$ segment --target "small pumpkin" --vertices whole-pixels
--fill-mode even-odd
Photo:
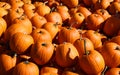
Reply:
[[[7,28],[7,24],[4,18],[0,17],[0,37],[1,37],[3,33],[4,35],[4,31],[5,32]]]
[[[49,73],[54,73],[58,74],[58,68],[46,66],[44,67],[42,67],[40,71],[40,74]]]
[[[11,7],[11,5],[9,3],[5,2],[0,2],[0,7],[4,8],[5,9],[10,9]]]
[[[62,44],[62,43],[67,42],[74,43],[76,39],[79,39],[80,37],[79,31],[75,28],[71,27],[62,27],[58,34],[58,42]]]
[[[55,12],[52,12],[48,14],[45,15],[45,17],[47,20],[47,22],[50,22],[57,23],[61,25],[62,25],[62,19],[61,15],[57,12],[53,11]]]
[[[63,4],[64,4],[70,8],[72,8],[78,6],[79,2],[79,0],[61,0]]]
[[[63,5],[60,5],[56,7],[57,12],[59,12],[62,18],[62,20],[63,22],[69,19],[70,19],[70,15],[68,10],[69,10],[67,6]]]
[[[103,34],[104,32],[107,36],[111,37],[117,35],[117,34],[120,29],[120,15],[114,15],[112,16],[106,20],[106,21],[103,27]]]
[[[108,69],[105,73],[105,75],[119,75],[120,73],[120,68],[112,68]]]
[[[23,61],[19,63],[18,63],[13,70],[13,75],[27,75],[25,74],[32,75],[39,75],[39,69],[37,65],[35,63],[27,61]],[[23,70],[23,68],[24,68],[24,69]]]
[[[84,50],[85,52],[84,56],[83,54],[81,58],[80,56],[79,65],[80,67],[86,74],[91,75],[95,75],[99,74],[104,70],[105,66],[105,62],[103,57],[98,51],[94,50],[89,50],[91,51],[86,50],[86,48]],[[86,46],[85,45],[84,43],[85,48]],[[85,41],[85,40],[84,39],[84,41]]]
[[[14,34],[10,39],[9,45],[11,50],[16,52],[17,54],[21,54],[25,53],[28,49],[34,42],[34,41],[31,35],[26,34],[19,32],[18,32]],[[23,44],[22,45],[22,43],[23,43]]]
[[[48,6],[44,3],[40,5],[39,5],[36,10],[37,13],[41,16],[45,16],[45,15],[50,13],[51,10],[49,6]]]
[[[73,43],[76,48],[78,51],[80,57],[84,55],[85,53],[84,48],[85,50],[84,45],[85,44],[86,44],[85,47],[86,45],[86,50],[94,50],[94,46],[91,40],[87,38],[83,38],[85,37],[78,39]],[[85,39],[86,42],[84,42]]]
[[[42,28],[47,30],[50,34],[52,39],[54,39],[57,34],[58,34],[59,30],[59,24],[51,22],[49,22],[45,23],[42,27]]]
[[[87,29],[91,30],[89,29],[94,30],[102,29],[102,26],[104,22],[104,19],[101,15],[93,13],[94,14],[89,15],[86,19],[86,21],[85,19]]]
[[[119,59],[120,57],[119,58],[120,54],[120,50],[119,52],[120,48],[120,45],[116,44],[118,43],[110,42],[106,42],[108,43],[104,43],[100,51],[100,52],[102,55],[105,61],[106,66],[111,67],[116,67],[120,65],[119,61],[120,61]]]
[[[118,44],[119,46],[120,44],[120,35],[112,37],[109,41],[112,42],[114,42]]]
[[[49,62],[50,58],[51,59],[54,52],[54,47],[52,43],[48,41],[41,41],[39,40],[35,42],[32,46],[30,54],[33,60],[33,61],[39,65],[43,65]]]
[[[62,67],[69,67],[73,65],[77,62],[79,55],[77,50],[74,45],[68,42],[64,42],[66,43],[59,44],[56,49],[55,58],[55,60],[58,65]]]
[[[70,18],[69,23],[71,27],[80,28],[82,24],[83,23],[85,18],[83,14],[79,12],[76,13],[72,15],[74,16],[71,16],[71,20]]]
[[[52,42],[52,38],[49,32],[45,29],[41,28],[36,28],[38,29],[33,30],[31,34],[35,42],[39,40],[42,41],[48,41]]]
[[[3,75],[9,75],[7,74],[12,75],[13,68],[16,66],[17,58],[17,54],[15,52],[11,51],[4,51],[4,52],[0,54],[0,65],[1,63],[0,70],[0,74]]]
[[[46,18],[37,14],[35,14],[31,19],[32,25],[36,27],[37,28],[41,28],[46,22],[47,24],[47,22]]]

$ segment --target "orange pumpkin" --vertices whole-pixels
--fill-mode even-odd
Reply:
[[[81,39],[77,39],[74,43],[74,45],[78,51],[80,57],[84,55],[85,53],[84,48],[85,50],[84,45],[85,44],[86,44],[85,47],[86,45],[86,50],[94,50],[94,46],[91,40],[87,38],[79,38]],[[85,39],[85,43],[84,41]]]
[[[50,13],[45,15],[45,17],[47,20],[47,22],[51,22],[60,24],[61,26],[62,24],[62,19],[61,15],[57,12],[52,12]]]
[[[120,73],[120,68],[112,68],[108,69],[105,73],[105,75],[119,75]]]
[[[71,20],[70,18],[69,23],[71,27],[80,28],[82,24],[83,23],[85,18],[83,14],[79,12],[76,13],[72,15],[74,16],[71,16]]]
[[[47,22],[46,18],[37,14],[35,14],[31,19],[32,25],[36,27],[37,28],[41,28],[46,22],[47,24]]]
[[[43,65],[47,63],[48,63],[52,56],[54,52],[54,47],[52,43],[48,41],[41,41],[39,40],[35,42],[32,46],[30,54],[34,62],[38,64],[39,65]]]
[[[63,27],[63,29],[62,27],[58,34],[58,39],[59,43],[67,42],[74,43],[76,39],[79,39],[80,37],[80,35],[77,29],[72,27],[68,27],[67,29],[67,27]]]
[[[64,75],[78,75],[80,74],[70,71],[65,71],[61,74]]]
[[[111,17],[107,19],[103,27],[103,31],[106,35],[111,37],[117,35],[117,34],[120,29],[120,15],[115,15],[111,16]]]
[[[10,9],[11,7],[11,5],[9,3],[5,2],[0,2],[0,7],[4,8],[5,9]]]
[[[120,35],[112,37],[109,41],[112,42],[114,42],[118,44],[119,46],[120,44]]]
[[[101,75],[100,73],[104,70],[105,67],[105,62],[103,56],[97,51],[96,50],[90,50],[90,51],[86,50],[86,48],[85,49],[84,51],[85,51],[85,54],[84,55],[82,55],[82,57],[81,56],[79,61],[79,65],[81,69],[88,75],[97,75],[97,74],[100,74]],[[86,47],[86,46],[85,46]]]
[[[41,75],[45,73],[54,73],[58,74],[58,68],[45,66],[46,67],[42,67],[40,71],[40,73]]]
[[[31,34],[35,42],[39,40],[42,41],[48,41],[52,42],[52,38],[49,32],[46,30],[42,28],[40,28],[42,29],[38,28],[34,30],[33,30]]]
[[[23,75],[27,74],[32,75],[39,75],[39,69],[37,65],[35,63],[27,61],[23,61],[19,63],[15,66],[15,67],[13,71],[13,75]],[[23,68],[24,68],[24,69],[23,70]]]
[[[120,45],[116,44],[118,43],[110,42],[106,42],[108,43],[104,43],[100,51],[100,52],[102,55],[105,61],[106,66],[111,67],[116,67],[120,65],[120,64],[119,61],[120,63],[119,57],[120,59],[119,55],[120,57],[120,50],[119,52],[120,48]]]
[[[63,4],[64,4],[70,8],[72,8],[78,6],[79,2],[79,0],[61,0]]]
[[[4,18],[0,17],[0,37],[1,37],[3,33],[4,35],[4,31],[5,32],[7,28],[7,24]]]
[[[48,22],[42,26],[42,28],[47,30],[50,34],[52,39],[54,39],[57,34],[59,31],[59,24],[51,22]]]
[[[16,54],[17,56],[17,54],[11,51],[4,51],[4,52],[0,54],[0,65],[1,63],[0,70],[0,74],[3,75],[9,75],[7,74],[12,75],[13,68],[16,66],[17,58]]]
[[[50,13],[51,10],[49,6],[48,6],[44,3],[40,5],[39,5],[36,10],[37,13],[41,16],[45,16],[45,15]]]
[[[56,49],[55,58],[56,63],[60,66],[63,67],[68,67],[73,65],[77,63],[76,62],[79,56],[78,52],[74,45],[70,43],[66,42],[65,43],[59,44]]]
[[[102,29],[102,24],[104,23],[104,19],[101,15],[93,13],[94,14],[89,15],[86,19],[85,21],[86,23],[87,29],[91,30],[89,29],[94,30]]]
[[[18,32],[14,34],[10,39],[9,45],[11,50],[15,51],[17,54],[21,54],[25,53],[28,49],[34,42],[34,41],[31,35],[26,34],[19,32]],[[23,43],[23,44],[22,45],[22,43]]]

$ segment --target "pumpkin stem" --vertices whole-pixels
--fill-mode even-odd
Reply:
[[[29,64],[29,61],[27,60],[23,62],[26,64]]]
[[[5,7],[6,6],[6,2],[5,4],[1,7]]]
[[[85,55],[89,55],[89,51],[86,50],[86,40],[84,38],[84,45]]]
[[[116,50],[120,50],[120,46],[118,46],[114,49]]]
[[[40,45],[45,46],[46,46],[46,43],[43,43]]]

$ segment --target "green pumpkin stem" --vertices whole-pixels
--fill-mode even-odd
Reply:
[[[24,61],[25,64],[29,64],[29,61],[27,60]]]
[[[89,51],[87,50],[86,49],[86,40],[84,38],[84,45],[85,55],[89,55]]]

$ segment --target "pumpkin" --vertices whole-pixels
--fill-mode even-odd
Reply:
[[[43,73],[40,75],[59,75],[59,74],[47,72],[48,73]]]
[[[110,37],[117,35],[117,34],[120,29],[120,18],[119,17],[120,15],[114,15],[112,16],[106,20],[106,21],[103,27],[103,33],[106,33],[104,34]]]
[[[120,2],[112,2],[112,3],[109,7],[108,11],[112,14],[116,14],[116,13],[120,12],[120,8],[119,10],[120,6]]]
[[[11,7],[11,5],[9,3],[5,2],[0,2],[0,7],[4,8],[5,9],[10,9]]]
[[[58,68],[46,66],[44,67],[42,67],[40,71],[40,73],[41,75],[45,73],[54,73],[58,74]]]
[[[120,35],[112,37],[109,41],[112,42],[114,42],[118,44],[119,46],[120,44]]]
[[[84,37],[86,37],[91,40],[93,44],[95,49],[100,48],[102,46],[101,35],[99,32],[92,30],[87,30],[86,32],[81,35]]]
[[[64,4],[70,8],[72,8],[78,6],[79,2],[79,0],[61,0],[63,4]]]
[[[88,6],[91,6],[95,4],[95,2],[96,4],[98,0],[83,0],[83,3]]]
[[[84,15],[85,19],[90,15],[93,13],[89,10],[89,9],[84,6],[80,6],[76,9],[78,9],[77,12],[80,12]]]
[[[52,38],[49,32],[46,30],[42,28],[38,28],[34,30],[33,30],[31,34],[35,42],[39,40],[42,41],[48,41],[52,42]]]
[[[55,58],[56,63],[60,66],[63,67],[69,67],[75,64],[76,64],[77,61],[79,56],[78,52],[74,45],[68,42],[64,42],[66,43],[59,44],[56,49]]]
[[[64,75],[78,75],[80,74],[70,71],[65,71],[61,74]]]
[[[104,21],[104,19],[101,15],[93,13],[94,14],[89,15],[86,19],[85,21],[86,23],[87,29],[91,30],[95,30],[102,29],[102,25]]]
[[[70,15],[68,9],[68,7],[64,5],[60,5],[56,7],[56,12],[57,10],[58,14],[59,12],[62,18],[62,20],[63,22],[69,19],[70,19]]]
[[[39,75],[39,69],[37,65],[35,63],[27,61],[23,61],[19,63],[18,63],[13,70],[13,75],[27,75],[25,74],[32,75]],[[24,68],[24,69],[23,70],[23,68]]]
[[[23,15],[13,20],[12,24],[14,24],[18,23],[25,27],[26,29],[27,31],[28,29],[28,33],[31,33],[32,31],[32,24],[30,20],[29,21],[29,17],[28,19],[26,15]]]
[[[15,51],[17,54],[21,54],[25,53],[28,49],[34,42],[34,41],[31,35],[26,34],[19,32],[18,32],[14,34],[10,39],[9,45],[11,50]],[[22,45],[22,43],[23,43],[23,44]]]
[[[21,32],[27,34],[31,34],[27,31],[29,30],[26,30],[26,28],[20,24],[18,22],[17,24],[13,24],[9,27],[6,29],[4,36],[4,39],[7,43],[13,35],[18,32]]]
[[[119,55],[120,57],[120,51],[119,53],[120,47],[120,45],[116,44],[118,43],[110,42],[106,42],[108,43],[104,43],[102,47],[100,52],[102,55],[105,61],[105,64],[109,67],[116,67],[120,65],[119,60],[120,62],[119,57],[120,59]]]
[[[74,43],[76,39],[79,39],[80,37],[80,35],[77,29],[72,27],[62,27],[58,34],[58,42],[60,43],[67,42]]]
[[[105,20],[106,20],[111,17],[110,13],[105,9],[99,9],[95,11],[95,13],[100,14],[104,19]]]
[[[95,10],[102,9],[106,9],[110,6],[110,2],[111,4],[112,0],[99,0],[94,4],[94,8]]]
[[[84,49],[85,53],[85,54],[81,56],[83,57],[80,57],[79,61],[79,65],[82,70],[86,73],[88,74],[86,75],[95,75],[99,74],[104,70],[105,66],[105,62],[103,57],[98,51],[94,50],[89,50],[91,51],[86,50],[86,48]],[[84,47],[87,47],[85,45],[87,44],[84,44]],[[84,41],[85,41],[85,40],[84,39]]]
[[[34,15],[35,10],[35,6],[32,4],[24,4],[22,8],[23,8],[24,12],[27,16],[30,20]]]
[[[0,37],[1,37],[3,33],[4,35],[4,31],[5,32],[7,28],[7,24],[4,18],[0,17]]]
[[[57,12],[53,11],[55,12],[52,12],[48,14],[45,15],[45,17],[47,20],[47,22],[50,22],[57,23],[61,25],[62,25],[62,19],[61,15]]]
[[[94,50],[94,46],[91,40],[87,38],[83,38],[85,37],[78,39],[73,43],[76,48],[78,51],[80,57],[84,55],[85,53],[84,48],[84,44],[86,44],[85,47],[86,45],[86,50]],[[84,41],[85,39],[85,43]]]
[[[40,5],[39,5],[36,10],[37,13],[41,16],[45,16],[45,15],[50,13],[51,10],[49,6],[48,6],[44,3]]]
[[[85,18],[83,14],[79,12],[78,12],[74,14],[73,15],[69,21],[69,23],[71,27],[80,28]]]
[[[17,54],[15,52],[9,51],[5,50],[7,51],[2,52],[0,55],[0,62],[1,66],[0,67],[0,74],[3,75],[9,75],[7,74],[12,75],[13,68],[16,66],[17,58]]]
[[[37,14],[35,14],[31,19],[32,25],[36,27],[37,28],[41,28],[46,22],[47,24],[47,22],[46,18]]]
[[[52,43],[48,41],[41,41],[39,40],[35,42],[32,46],[30,54],[34,62],[38,64],[38,65],[42,65],[47,64],[52,57],[52,56],[54,52],[54,47]]]
[[[120,73],[120,68],[112,68],[108,69],[105,73],[105,75],[119,75]]]
[[[50,33],[52,39],[54,39],[57,34],[59,31],[59,24],[51,22],[48,22],[46,23],[41,27],[46,30]]]
[[[3,17],[7,15],[8,13],[9,12],[5,9],[1,7],[0,6],[0,11],[3,11],[1,12],[0,13],[0,17]]]

